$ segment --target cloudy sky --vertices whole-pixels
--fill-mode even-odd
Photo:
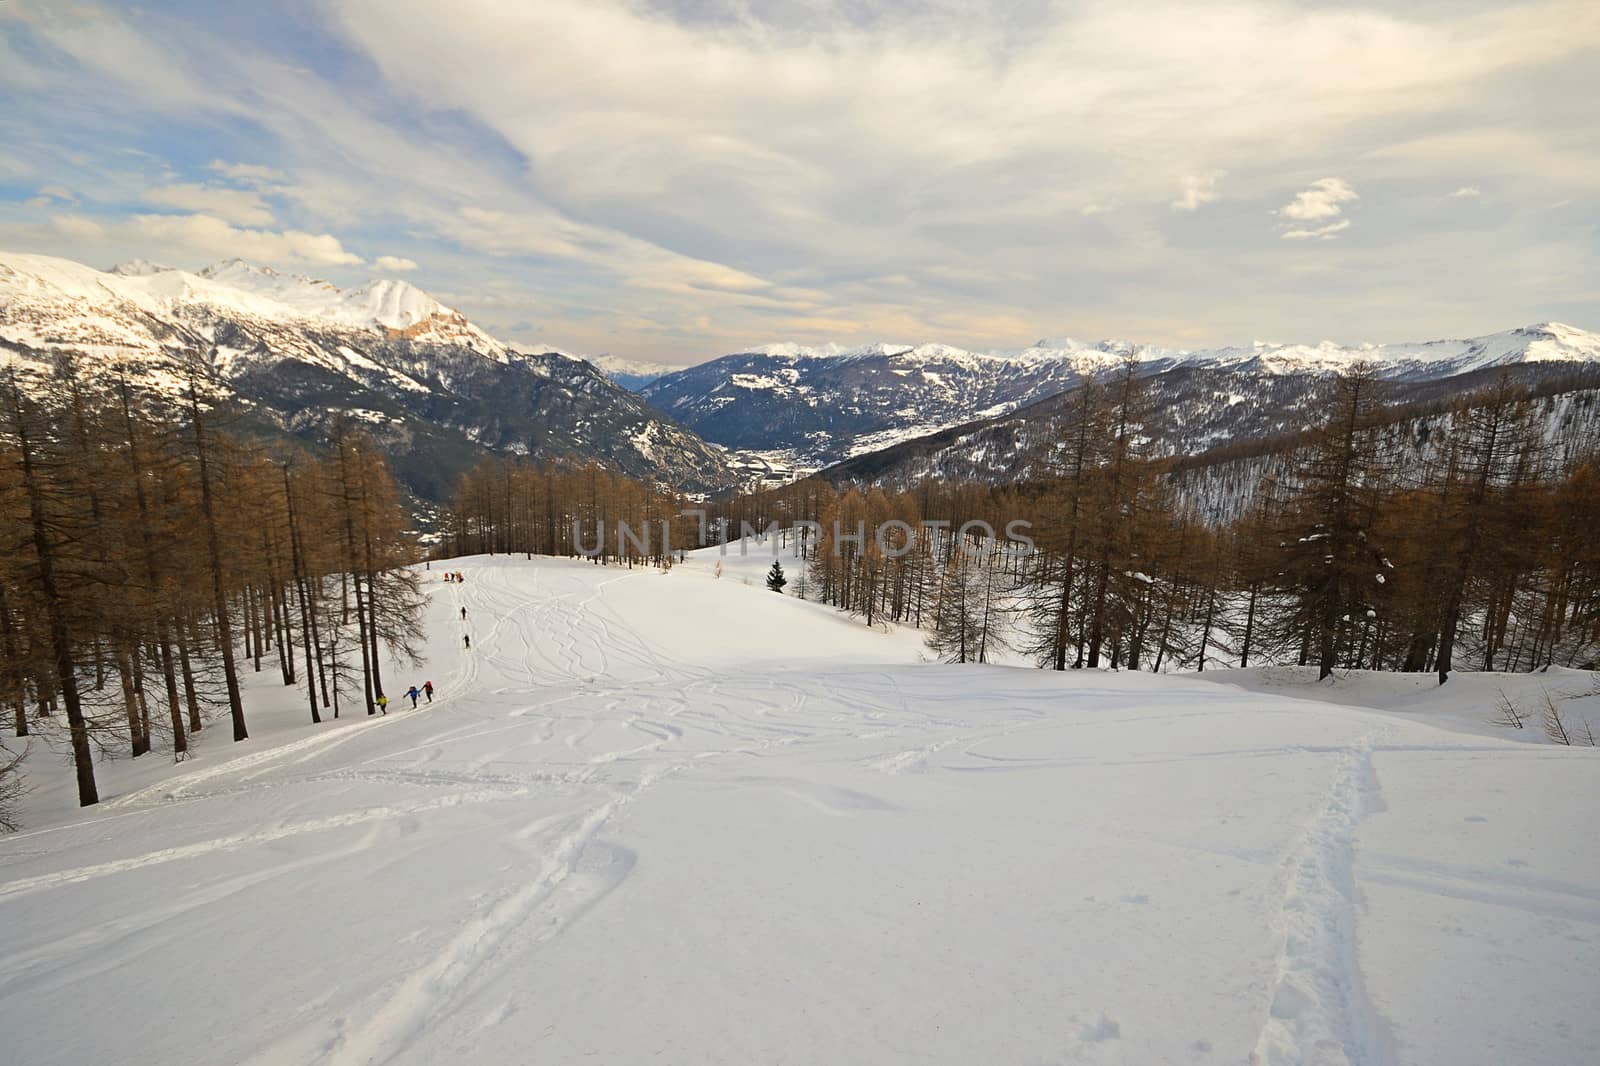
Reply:
[[[1273,340],[1361,342],[1471,335],[1549,319],[1600,330],[1600,11],[1592,0],[1505,4],[1436,0],[1381,4],[884,0],[294,0],[265,4],[5,0],[0,14],[0,248],[62,255],[104,266],[135,255],[190,269],[233,254],[344,283],[396,274],[428,289],[506,339],[668,363],[689,363],[765,341],[940,341],[980,349],[1021,347],[1041,337],[1121,338],[1186,346]]]

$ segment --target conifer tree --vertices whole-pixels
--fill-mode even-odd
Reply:
[[[58,576],[58,557],[61,553],[62,524],[52,515],[54,494],[46,482],[50,474],[42,450],[41,415],[35,403],[22,397],[13,375],[7,386],[7,398],[20,484],[24,494],[33,558],[33,587],[43,619],[53,675],[50,679],[50,689],[60,691],[66,711],[80,806],[99,803],[88,724],[80,693],[69,612],[70,588],[63,584],[64,576]]]
[[[1074,583],[1082,577],[1077,561],[1083,539],[1082,521],[1092,472],[1102,459],[1106,414],[1100,391],[1091,375],[1075,388],[1067,415],[1060,424],[1051,473],[1056,483],[1044,496],[1036,574],[1028,596],[1028,615],[1034,638],[1028,649],[1040,666],[1065,670],[1072,646],[1073,598],[1078,592]]]
[[[211,580],[213,620],[218,633],[217,642],[222,661],[234,741],[239,742],[248,738],[235,662],[232,620],[228,599],[224,591],[223,565],[212,467],[214,444],[210,439],[205,418],[201,412],[195,382],[191,379],[188,392],[192,434],[197,464],[206,557]]]
[[[1494,385],[1463,402],[1450,435],[1460,457],[1441,486],[1443,521],[1432,528],[1435,550],[1451,562],[1444,585],[1440,616],[1436,665],[1440,684],[1446,683],[1454,663],[1454,649],[1471,583],[1501,562],[1509,542],[1494,533],[1510,533],[1516,522],[1505,522],[1507,505],[1515,497],[1496,490],[1510,487],[1527,467],[1539,440],[1527,399],[1504,373]]]
[[[1154,482],[1154,474],[1144,454],[1149,444],[1142,434],[1149,404],[1148,390],[1134,355],[1125,358],[1108,396],[1110,435],[1107,455],[1089,491],[1089,545],[1096,563],[1093,590],[1089,604],[1088,667],[1098,667],[1107,640],[1112,644],[1111,658],[1115,666],[1125,636],[1130,636],[1136,608],[1146,592],[1141,586],[1149,576],[1138,568],[1142,534],[1146,532],[1149,503],[1146,495]]]
[[[1315,432],[1296,473],[1296,502],[1281,532],[1278,584],[1292,599],[1279,624],[1285,634],[1299,634],[1306,657],[1314,652],[1320,678],[1329,677],[1338,664],[1340,647],[1376,608],[1390,566],[1369,535],[1386,486],[1377,425],[1379,379],[1370,364],[1353,365],[1333,383],[1325,419]]]

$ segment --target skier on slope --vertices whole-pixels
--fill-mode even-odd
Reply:
[[[383,695],[379,695],[375,701],[376,705],[379,709],[380,713],[386,716],[386,709],[389,702],[388,698]]]
[[[423,689],[427,699],[427,702],[431,704],[433,697],[434,687],[431,680],[425,682]]]
[[[404,695],[410,698],[414,709],[417,707],[419,698],[421,694],[420,690],[413,684]]]
[[[464,648],[469,649],[471,646],[470,635],[464,635]]]
[[[462,620],[466,620],[467,616],[467,608],[463,605],[460,610],[460,616]]]

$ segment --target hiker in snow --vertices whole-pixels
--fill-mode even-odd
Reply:
[[[384,695],[380,695],[376,698],[375,702],[380,711],[384,715],[386,715],[386,709],[389,702],[388,698]]]
[[[464,635],[464,648],[470,649],[471,643],[470,639],[470,635]]]
[[[466,620],[467,616],[467,608],[463,605],[460,610],[460,616],[462,620]]]
[[[431,704],[433,697],[434,687],[431,680],[425,682],[423,689],[427,699],[427,702]]]
[[[417,687],[413,684],[404,695],[410,698],[414,710],[417,706],[419,697],[421,694]]]

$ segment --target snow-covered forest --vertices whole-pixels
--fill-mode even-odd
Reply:
[[[1055,477],[1003,487],[932,481],[906,492],[843,490],[813,480],[732,502],[712,512],[735,529],[815,523],[823,539],[805,547],[810,594],[869,620],[966,629],[977,584],[982,616],[998,622],[1021,615],[1012,638],[1041,666],[1204,670],[1209,665],[1316,664],[1324,677],[1336,668],[1435,671],[1442,682],[1455,667],[1520,671],[1553,664],[1592,667],[1600,657],[1600,439],[1591,434],[1553,445],[1541,400],[1505,380],[1458,400],[1436,426],[1427,463],[1402,447],[1378,398],[1380,383],[1360,367],[1335,380],[1318,427],[1288,443],[1259,484],[1243,487],[1238,517],[1226,522],[1196,504],[1168,463],[1149,455],[1139,428],[1148,408],[1144,382],[1129,369],[1115,381],[1078,392],[1057,443]],[[1027,524],[1029,543],[982,538],[1020,519]],[[976,519],[986,524],[968,539],[948,535]],[[886,529],[888,537],[851,538],[850,531]]]

